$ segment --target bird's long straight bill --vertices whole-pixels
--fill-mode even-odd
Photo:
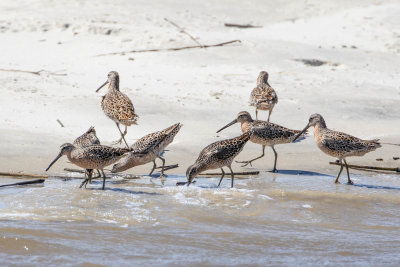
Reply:
[[[108,84],[108,81],[107,81],[101,85],[96,91],[97,92],[107,84]]]
[[[47,168],[46,171],[48,171],[51,167],[62,155],[61,153],[57,155],[57,156],[50,164]]]
[[[297,135],[295,137],[292,142],[295,142],[306,130],[307,132],[307,129],[311,126],[307,124],[307,126]]]
[[[223,130],[238,122],[236,118],[235,120],[234,120],[223,127],[216,132],[218,133]]]

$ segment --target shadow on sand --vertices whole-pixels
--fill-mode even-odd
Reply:
[[[395,190],[400,190],[400,187],[383,186],[376,185],[360,184],[348,184],[346,185],[350,185],[358,187],[362,187],[374,189],[378,189]]]

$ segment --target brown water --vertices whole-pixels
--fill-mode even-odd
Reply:
[[[223,180],[221,188],[217,188],[218,178],[199,178],[194,186],[175,187],[176,182],[185,180],[184,176],[169,176],[164,180],[146,177],[133,180],[114,178],[107,182],[105,191],[99,190],[101,183],[98,179],[86,190],[77,188],[82,180],[76,179],[65,181],[54,178],[47,179],[44,186],[11,188],[3,188],[0,192],[0,256],[2,265],[31,265],[46,264],[79,265],[86,264],[111,265],[132,265],[132,263],[146,265],[238,265],[242,264],[263,265],[362,265],[395,266],[400,264],[400,216],[399,212],[400,196],[400,183],[398,176],[353,174],[354,186],[333,183],[334,177],[317,173],[282,170],[279,175],[265,172],[258,176],[235,180],[235,188],[230,189],[230,179]],[[16,181],[12,179],[1,179],[5,182]]]

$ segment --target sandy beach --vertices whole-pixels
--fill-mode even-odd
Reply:
[[[255,116],[254,108],[249,106],[248,100],[260,70],[266,70],[280,99],[271,116],[272,122],[294,129],[303,129],[312,113],[322,113],[329,127],[366,139],[378,138],[385,142],[400,143],[400,3],[396,1],[203,1],[79,1],[0,1],[0,55],[0,107],[0,171],[45,174],[45,169],[58,152],[61,144],[71,141],[94,125],[100,141],[107,146],[120,137],[114,123],[102,113],[100,102],[105,90],[94,92],[107,78],[107,73],[112,70],[119,71],[121,90],[130,97],[140,118],[138,124],[128,128],[127,142],[131,144],[144,135],[180,122],[184,125],[165,155],[168,164],[179,163],[179,168],[169,171],[166,186],[147,177],[124,186],[118,184],[119,177],[110,181],[109,188],[120,188],[106,192],[104,203],[97,190],[77,190],[78,181],[65,182],[49,179],[44,187],[0,191],[0,227],[5,234],[0,237],[1,255],[10,259],[5,265],[25,264],[18,244],[5,250],[12,238],[22,238],[32,221],[37,228],[26,241],[35,243],[48,226],[54,226],[54,241],[69,248],[67,255],[78,255],[74,243],[57,236],[65,223],[77,239],[84,229],[92,230],[82,238],[85,244],[104,229],[110,236],[123,229],[139,239],[130,245],[147,248],[139,252],[118,255],[116,247],[111,260],[99,261],[93,248],[86,254],[88,261],[57,257],[53,250],[49,259],[42,256],[43,244],[36,243],[38,252],[33,264],[59,263],[65,265],[97,264],[126,265],[135,260],[147,265],[194,264],[202,265],[249,264],[296,265],[296,261],[308,265],[327,264],[374,265],[395,265],[400,262],[396,254],[399,240],[389,238],[400,228],[394,222],[400,222],[396,206],[400,202],[398,175],[378,174],[354,171],[354,182],[367,186],[362,188],[332,184],[339,168],[328,164],[334,159],[322,153],[315,144],[312,131],[304,142],[275,147],[279,153],[278,174],[271,174],[274,153],[267,148],[265,158],[254,162],[254,168],[243,168],[234,163],[234,171],[261,170],[261,176],[238,180],[238,189],[230,191],[227,180],[224,189],[215,190],[216,179],[200,179],[199,186],[186,192],[172,187],[175,181],[184,181],[185,170],[197,157],[201,149],[212,142],[241,134],[238,124],[217,135],[217,130],[234,119],[239,111],[246,110]],[[392,158],[400,155],[399,147],[385,146],[362,157],[349,158],[351,164],[398,167],[400,163]],[[321,251],[313,258],[311,251],[326,239],[343,246],[333,235],[345,237],[348,230],[354,252]],[[374,236],[387,250],[388,262],[383,261],[385,253],[373,253],[372,246],[363,247],[370,237],[364,221],[373,216]],[[149,251],[174,238],[183,242],[171,249],[177,257],[152,258]],[[268,233],[253,243],[243,232],[232,240],[217,230],[229,228],[226,233],[240,231],[243,221],[253,236],[264,232],[263,227],[270,222]],[[133,53],[129,50],[163,49],[197,45],[212,45],[233,40],[241,41],[219,47]],[[245,160],[260,155],[261,147],[249,142],[237,160]],[[296,224],[303,230],[295,246],[280,243],[278,233],[285,232],[285,242],[291,242],[296,234],[289,233]],[[48,173],[52,175],[65,175],[64,167],[75,168],[64,157]],[[192,259],[184,258],[179,251],[193,252],[180,246],[190,246],[190,239],[199,240]],[[214,237],[216,241],[213,254],[216,258],[219,250],[224,256],[217,261],[204,260],[209,252],[209,243]],[[249,252],[242,260],[224,250],[223,245],[237,243],[232,250]],[[152,231],[159,245],[152,247],[139,230]],[[148,164],[125,172],[129,174],[146,175],[152,167]],[[225,23],[250,24],[261,27],[244,29],[224,26]],[[329,225],[332,214],[325,214],[325,209],[331,209],[344,216]],[[195,37],[196,43],[165,19],[175,23]],[[362,219],[353,225],[347,224],[356,210]],[[189,227],[191,223],[206,233],[203,239]],[[110,244],[128,242],[120,232]],[[120,200],[127,211],[119,212],[116,203]],[[355,200],[353,204],[340,210],[334,202],[344,205]],[[163,238],[155,234],[170,230],[171,235]],[[315,234],[315,240],[301,239],[302,235]],[[307,65],[307,60],[319,60],[318,66]],[[123,190],[146,193],[124,195]],[[106,251],[106,241],[100,245],[99,251]],[[274,258],[263,257],[266,248]],[[260,112],[260,118],[266,120],[268,112]],[[40,207],[46,198],[55,201],[45,205]],[[206,224],[215,224],[212,231]],[[2,178],[5,183],[15,179]]]

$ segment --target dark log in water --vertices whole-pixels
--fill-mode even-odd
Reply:
[[[44,183],[45,179],[36,179],[38,180],[33,180],[21,182],[15,183],[10,184],[0,185],[0,187],[4,187],[17,186],[25,185],[36,184],[40,184]]]

